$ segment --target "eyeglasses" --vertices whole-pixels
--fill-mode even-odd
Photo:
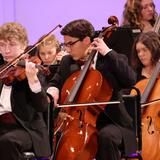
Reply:
[[[79,41],[81,40],[79,39],[73,42],[63,43],[61,43],[61,47],[68,47],[69,48],[75,44]]]

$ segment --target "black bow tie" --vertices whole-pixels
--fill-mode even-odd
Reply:
[[[83,66],[84,65],[86,61],[82,60],[78,60],[77,63],[78,64],[81,66]]]

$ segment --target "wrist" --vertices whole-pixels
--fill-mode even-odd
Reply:
[[[39,81],[38,77],[36,76],[32,76],[34,77],[28,77],[28,82],[31,84],[38,83]]]
[[[107,55],[112,49],[108,48],[104,53],[102,53],[103,56]]]
[[[33,77],[35,78],[28,79],[28,83],[30,88],[32,91],[32,92],[37,93],[41,91],[41,85],[39,80],[38,77]]]

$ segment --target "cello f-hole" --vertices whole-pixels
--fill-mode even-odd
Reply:
[[[155,132],[152,130],[150,130],[152,123],[152,117],[148,116],[147,115],[147,119],[149,119],[149,123],[147,128],[147,132],[151,135]]]
[[[82,128],[83,127],[82,116],[82,111],[81,110],[77,110],[78,113],[79,111],[79,123],[78,121],[79,125],[78,123],[79,128]]]

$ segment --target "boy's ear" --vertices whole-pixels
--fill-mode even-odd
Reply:
[[[83,41],[84,43],[88,44],[92,43],[91,42],[90,36],[89,38],[88,36],[84,38]]]

